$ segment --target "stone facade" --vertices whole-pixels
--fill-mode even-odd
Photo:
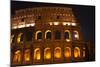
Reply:
[[[88,43],[84,42],[82,33],[80,29],[80,23],[77,21],[75,16],[74,15],[72,8],[58,7],[36,7],[34,8],[29,8],[18,10],[16,11],[14,15],[12,15],[11,20],[11,65],[28,65],[45,64],[61,63],[72,62],[77,62],[86,61],[88,58],[88,52],[89,52],[87,48],[87,44]],[[48,48],[48,50],[46,53],[46,48]],[[37,52],[35,52],[35,49],[37,49]],[[46,33],[47,31],[48,33],[48,34]],[[26,52],[26,56],[25,54]],[[47,55],[49,56],[46,56]]]

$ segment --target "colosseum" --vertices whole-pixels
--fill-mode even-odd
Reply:
[[[11,65],[14,66],[32,65],[48,64],[63,63],[80,62],[82,62],[88,60],[88,56],[89,52],[87,47],[87,43],[84,41],[82,31],[81,33],[80,26],[80,22],[78,22],[73,12],[72,8],[66,7],[35,7],[31,8],[28,8],[24,9],[16,10],[14,15],[12,15],[11,20]]]

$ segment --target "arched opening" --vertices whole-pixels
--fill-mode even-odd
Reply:
[[[75,47],[74,50],[74,57],[76,58],[80,57],[80,48],[79,47]]]
[[[61,38],[61,32],[60,31],[56,31],[55,34],[55,40],[60,40]]]
[[[15,35],[11,35],[11,43],[14,43],[15,39]]]
[[[26,41],[32,41],[33,33],[33,31],[27,31],[26,34]]]
[[[44,53],[44,59],[51,59],[51,52],[50,48],[45,48]]]
[[[69,30],[65,30],[64,34],[64,38],[66,41],[70,41],[71,37],[70,31]]]
[[[24,56],[24,60],[25,62],[30,61],[30,50],[28,48],[26,51],[25,49]]]
[[[48,29],[45,33],[45,39],[50,40],[51,38],[51,31],[49,30]]]
[[[41,59],[41,55],[40,48],[36,48],[34,51],[34,60],[40,60]]]
[[[61,48],[60,47],[56,47],[54,51],[54,57],[58,59],[61,58]]]
[[[83,49],[83,57],[85,57],[86,53],[85,55],[86,51],[85,53],[85,46]]]
[[[17,50],[14,54],[13,62],[16,63],[20,63],[21,61],[21,51],[19,50]]]
[[[79,39],[79,35],[78,31],[74,31],[73,34],[73,40],[78,40]]]
[[[35,37],[36,40],[42,40],[42,32],[41,31],[37,31]]]
[[[18,34],[17,41],[17,43],[23,42],[24,38],[24,37],[23,33],[19,33],[21,34]]]
[[[71,48],[69,47],[65,47],[64,51],[64,55],[66,58],[71,57]]]

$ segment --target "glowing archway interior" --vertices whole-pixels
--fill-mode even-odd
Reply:
[[[74,50],[74,57],[76,58],[80,57],[80,48],[79,47],[75,47]]]
[[[30,61],[30,50],[28,49],[26,51],[25,49],[24,57],[25,62],[26,61]]]
[[[14,57],[13,62],[15,63],[19,63],[21,60],[21,52],[22,51],[18,50],[14,53]]]
[[[36,48],[34,51],[34,59],[36,60],[40,60],[41,58],[40,48]]]
[[[50,48],[45,48],[44,53],[44,58],[47,59],[51,59],[51,52]]]
[[[61,58],[61,48],[60,47],[56,47],[54,50],[54,57],[57,58]]]
[[[65,47],[64,54],[65,57],[68,58],[66,57],[71,57],[71,48],[69,47]]]

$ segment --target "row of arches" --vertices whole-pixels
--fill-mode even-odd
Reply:
[[[37,61],[41,60],[42,56],[41,58],[41,49],[40,48],[36,48],[35,50],[34,48],[33,55],[33,60],[37,60]],[[22,54],[20,50],[17,50],[14,54],[13,61],[14,63],[18,63],[21,62]],[[49,60],[53,57],[51,56],[52,54],[51,48],[48,47],[44,49],[44,59]],[[56,47],[54,50],[54,55],[53,53],[54,57],[54,58],[58,59],[62,58],[62,49],[60,47]],[[63,54],[65,58],[71,58],[72,54],[71,56],[72,53],[70,52],[72,52],[70,47],[65,47],[64,50],[64,54]],[[31,55],[30,51],[31,53],[30,49],[28,49],[24,51],[24,61],[27,62],[31,60],[31,56],[29,55]],[[74,52],[74,58],[80,58],[81,56],[81,52],[79,47],[75,47],[74,50],[73,54]],[[84,52],[86,51],[83,51],[84,54],[83,54],[85,58],[85,53]]]
[[[74,30],[76,31],[73,31],[72,36],[71,38],[71,32],[69,30],[65,30],[64,33],[64,40],[69,41],[70,41],[72,37],[72,40],[79,40],[79,35],[78,31]],[[42,31],[38,30],[40,31],[36,31],[35,36],[35,40],[37,40],[41,41],[42,39],[43,34]],[[51,30],[47,30],[45,33],[45,39],[47,40],[51,40],[52,38],[52,31]],[[56,32],[55,30],[54,36],[55,40],[60,40],[61,38],[61,32],[57,30]],[[19,43],[23,41],[24,39],[24,35],[23,33],[19,33],[17,37],[17,43]],[[32,40],[32,37],[33,33],[30,33],[26,36],[25,36],[27,39],[28,37],[27,41],[28,40]],[[15,36],[13,34],[11,37],[11,43],[15,40]],[[30,39],[28,38],[31,37],[30,38]],[[30,36],[30,35],[31,35],[32,36]]]

